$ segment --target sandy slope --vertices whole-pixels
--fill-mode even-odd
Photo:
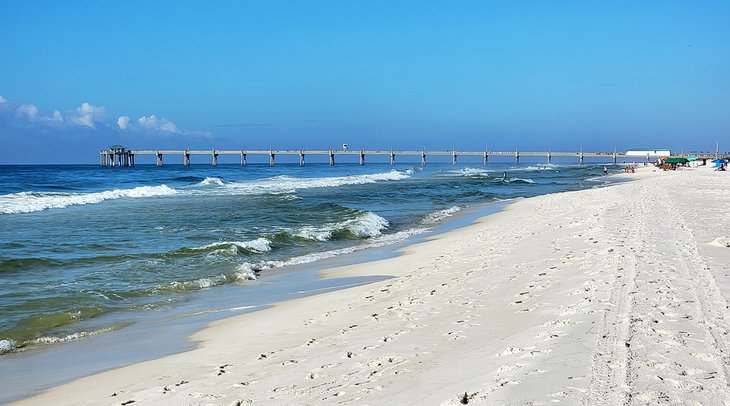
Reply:
[[[730,344],[729,327],[730,269],[729,225],[730,174],[699,170],[670,173],[646,171],[635,175],[638,181],[600,189],[557,194],[522,200],[472,226],[466,227],[406,249],[401,257],[329,271],[333,275],[391,274],[397,279],[284,303],[267,310],[218,322],[193,337],[202,343],[197,350],[82,379],[21,403],[32,404],[148,404],[456,404],[604,404],[730,404]]]

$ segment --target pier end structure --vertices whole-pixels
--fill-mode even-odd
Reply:
[[[109,148],[100,151],[100,167],[134,167],[134,159],[135,153],[123,146],[117,144],[109,147]]]

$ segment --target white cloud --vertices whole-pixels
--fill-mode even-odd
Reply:
[[[0,95],[0,127],[19,128],[30,131],[39,129],[46,131],[61,133],[65,131],[75,132],[82,129],[89,130],[100,135],[114,133],[124,132],[126,136],[153,135],[195,137],[213,137],[209,132],[189,131],[180,128],[171,120],[155,115],[144,115],[135,120],[125,115],[118,115],[110,116],[104,107],[92,105],[86,101],[73,110],[54,110],[43,113],[35,104],[20,104],[6,99]]]
[[[153,114],[149,116],[143,116],[138,119],[138,121],[143,127],[147,129],[164,131],[172,133],[181,133],[177,126],[172,122],[164,118],[160,118]]]
[[[117,124],[120,129],[124,130],[128,128],[130,123],[130,118],[127,116],[120,116],[117,121]]]
[[[81,106],[76,109],[68,119],[71,122],[80,125],[95,128],[95,123],[103,120],[105,113],[105,108],[94,106],[85,101]]]
[[[25,118],[31,121],[35,120],[38,116],[39,110],[36,105],[30,104],[20,104],[16,109],[16,116]]]

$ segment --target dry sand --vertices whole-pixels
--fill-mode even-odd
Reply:
[[[664,173],[642,168],[633,181],[605,188],[549,195],[521,200],[474,224],[409,247],[399,257],[330,270],[331,275],[387,274],[398,277],[392,280],[282,303],[264,311],[219,321],[193,336],[201,345],[195,350],[81,379],[19,403],[26,404],[229,404],[550,404],[730,404],[730,321],[730,263],[729,230],[730,174],[700,169]]]

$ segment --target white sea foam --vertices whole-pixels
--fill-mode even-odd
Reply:
[[[525,166],[514,167],[510,170],[512,171],[552,171],[556,169],[558,165],[552,164],[543,164],[545,165],[541,165],[533,166],[535,165]]]
[[[381,235],[368,241],[367,243],[345,248],[313,253],[295,257],[285,261],[268,261],[246,262],[240,265],[238,270],[243,271],[245,275],[251,274],[254,280],[257,272],[288,266],[305,264],[355,252],[371,248],[376,248],[399,243],[405,240],[409,237],[425,233],[432,229],[423,227],[425,228],[414,228],[390,234]]]
[[[205,179],[198,183],[200,184],[198,185],[207,186],[211,185],[216,186],[223,186],[224,182],[219,178],[215,177],[206,177]]]
[[[31,344],[52,344],[57,343],[77,340],[83,338],[92,336],[103,333],[110,332],[116,329],[113,327],[92,331],[84,331],[63,336],[47,336],[36,338],[29,342]]]
[[[240,282],[243,281],[256,280],[257,276],[255,271],[252,266],[248,263],[244,263],[239,265],[234,275],[235,275],[236,280]]]
[[[410,175],[401,171],[394,170],[389,172],[372,174],[334,177],[310,178],[300,178],[288,176],[280,176],[252,181],[240,182],[231,182],[223,184],[228,192],[233,194],[294,193],[298,190],[315,188],[336,187],[350,185],[369,184],[386,181],[396,181],[410,178]]]
[[[199,247],[194,248],[194,250],[208,250],[210,249],[236,251],[231,253],[237,254],[239,248],[240,249],[261,253],[271,251],[271,241],[266,238],[262,237],[249,241],[221,241],[212,243]]]
[[[226,283],[228,279],[223,273],[219,275],[210,277],[195,279],[197,280],[178,282],[172,282],[171,285],[173,288],[187,290],[192,290],[208,288],[214,286],[222,285]]]
[[[16,343],[14,340],[4,339],[0,341],[0,355],[3,354],[13,351],[16,347]]]
[[[424,217],[421,221],[424,224],[434,224],[440,222],[446,218],[451,216],[455,213],[462,209],[458,206],[454,206],[447,209],[440,210],[429,214]]]
[[[326,225],[322,227],[307,226],[303,227],[297,232],[293,236],[314,241],[327,241],[331,239],[333,229]]]
[[[534,184],[535,183],[532,179],[526,178],[509,178],[505,180],[509,183],[518,182]]]
[[[380,235],[389,226],[389,222],[384,218],[372,212],[364,212],[351,219],[336,223],[330,223],[319,227],[307,226],[301,228],[298,232],[294,233],[294,236],[315,241],[326,241],[330,240],[335,232],[341,230],[346,230],[356,237],[361,238],[371,238]]]
[[[368,238],[380,235],[384,229],[388,227],[389,223],[386,219],[371,212],[367,212],[357,216],[356,218],[342,222],[341,225],[358,237],[363,238]]]
[[[158,186],[142,186],[129,189],[118,189],[99,192],[85,193],[41,192],[22,192],[0,196],[0,213],[7,214],[27,213],[56,208],[63,208],[75,205],[96,204],[107,200],[111,200],[123,198],[139,198],[159,196],[166,196],[176,194],[176,190],[165,185]]]
[[[491,170],[476,168],[466,167],[468,168],[462,168],[457,170],[449,171],[445,172],[444,176],[451,176],[470,177],[479,178],[488,177],[490,173],[495,171]]]

